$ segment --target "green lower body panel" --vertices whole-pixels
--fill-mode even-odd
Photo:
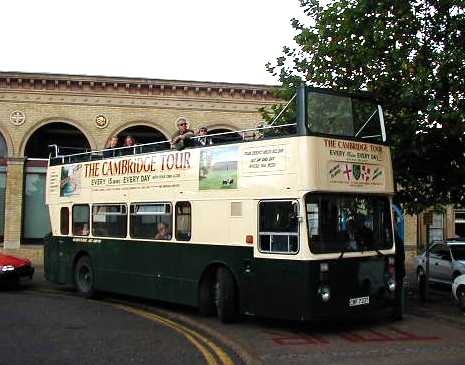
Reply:
[[[387,256],[378,256],[325,261],[328,265],[328,272],[320,272],[320,261],[311,261],[253,258],[253,247],[186,243],[156,242],[110,239],[83,239],[56,237],[48,237],[45,247],[45,275],[49,281],[64,284],[74,284],[74,266],[80,255],[89,255],[95,274],[94,289],[110,292],[194,306],[198,306],[199,284],[204,274],[216,266],[221,265],[227,267],[233,275],[238,293],[240,313],[265,317],[298,320],[322,319],[352,315],[363,315],[369,310],[375,311],[392,306],[394,302],[393,294],[388,289],[387,282],[390,277],[387,268]],[[330,296],[328,301],[322,300],[321,287],[329,288]]]

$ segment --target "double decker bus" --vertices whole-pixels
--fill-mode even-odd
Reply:
[[[296,123],[237,132],[245,137],[242,141],[178,150],[165,149],[166,142],[135,146],[119,152],[99,151],[68,155],[57,153],[50,157],[47,178],[47,199],[53,231],[45,241],[45,276],[50,281],[63,284],[73,284],[82,295],[90,298],[98,290],[198,307],[203,315],[217,315],[224,322],[232,321],[240,314],[305,321],[340,316],[363,314],[368,310],[396,309],[395,251],[391,208],[394,191],[390,150],[387,145],[382,108],[371,100],[314,88],[300,87],[295,100]]]

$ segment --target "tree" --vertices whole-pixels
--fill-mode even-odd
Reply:
[[[278,95],[288,98],[303,79],[308,84],[353,92],[365,90],[371,92],[384,109],[386,123],[392,147],[395,178],[396,185],[401,186],[397,197],[409,212],[420,212],[429,207],[448,204],[465,205],[465,23],[465,3],[461,0],[395,0],[391,1],[359,0],[335,0],[322,7],[317,0],[300,0],[306,21],[292,19],[292,24],[296,32],[294,47],[283,47],[283,54],[272,64],[267,64],[268,70],[278,77],[283,86]]]

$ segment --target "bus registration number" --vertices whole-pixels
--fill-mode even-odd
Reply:
[[[350,298],[349,301],[349,306],[353,307],[351,306],[365,305],[369,304],[369,296],[365,296],[365,297],[354,298]]]

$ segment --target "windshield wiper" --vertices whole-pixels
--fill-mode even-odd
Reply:
[[[359,137],[358,136],[361,132],[363,130],[373,117],[378,111],[377,108],[368,119],[358,131],[355,135],[355,137]]]

